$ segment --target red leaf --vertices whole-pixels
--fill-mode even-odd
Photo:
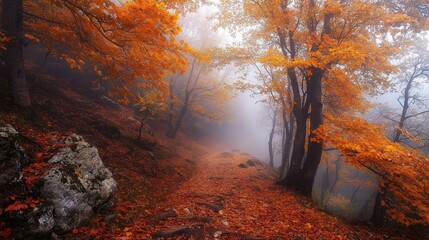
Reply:
[[[5,210],[5,212],[12,211],[16,211],[24,209],[27,209],[28,207],[28,205],[23,204],[19,202],[15,202],[15,203],[8,206]]]

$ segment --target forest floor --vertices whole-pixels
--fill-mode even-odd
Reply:
[[[153,147],[142,146],[135,141],[139,124],[139,115],[127,107],[107,104],[92,96],[77,91],[66,81],[54,80],[49,76],[41,76],[33,90],[33,106],[31,111],[17,111],[0,104],[0,125],[11,124],[23,135],[36,140],[45,134],[54,132],[66,135],[72,132],[82,135],[90,143],[97,147],[105,164],[112,172],[115,179],[118,183],[118,190],[113,200],[114,206],[97,214],[90,222],[66,235],[66,239],[154,239],[158,238],[173,239],[379,239],[422,239],[423,237],[399,229],[370,227],[364,224],[353,224],[320,211],[310,200],[274,184],[275,180],[268,167],[245,153],[234,151],[227,152],[212,139],[197,139],[181,134],[174,140],[163,138],[162,126],[154,125],[154,136],[144,133],[144,139],[158,143]],[[36,155],[38,150],[29,143],[25,146],[31,160]],[[114,126],[120,130],[120,136],[113,136],[102,126]],[[2,224],[0,220],[0,233]]]
[[[153,209],[146,211],[149,215],[144,224],[137,224],[127,228],[123,235],[135,239],[165,238],[182,239],[397,239],[422,238],[416,236],[408,235],[398,230],[390,229],[370,228],[365,225],[352,224],[322,212],[307,199],[287,190],[283,187],[274,185],[274,177],[265,165],[247,154],[234,151],[219,153],[210,153],[199,159],[194,174],[186,181],[180,187],[176,192],[170,194],[165,201],[157,205]]]

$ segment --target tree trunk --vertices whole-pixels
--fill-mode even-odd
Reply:
[[[290,86],[292,90],[293,94],[293,113],[296,123],[296,129],[295,134],[293,140],[293,145],[292,154],[290,160],[291,162],[289,167],[288,172],[285,178],[277,182],[277,183],[285,186],[289,188],[294,190],[298,190],[300,175],[300,171],[302,163],[303,158],[305,154],[305,139],[307,127],[307,119],[309,104],[309,94],[307,99],[303,105],[304,99],[305,98],[301,98],[300,93],[299,85],[295,71],[295,70],[290,68],[288,71],[288,76],[290,80]]]
[[[180,110],[177,118],[170,126],[166,134],[166,136],[172,139],[174,139],[180,127],[184,117],[186,115],[188,108],[190,97],[190,93],[186,93],[186,95],[184,103]]]
[[[302,163],[303,158],[305,153],[305,147],[306,125],[306,121],[302,120],[304,118],[300,118],[302,119],[296,121],[296,129],[293,143],[293,147],[290,165],[286,177],[281,180],[278,183],[294,190],[298,190],[298,185],[300,177],[300,171]]]
[[[138,135],[137,142],[140,143],[141,139],[142,131],[144,127],[144,123],[146,119],[149,115],[149,111],[146,111],[140,122],[139,134]]]
[[[187,111],[187,105],[183,105],[179,113],[178,117],[172,126],[168,131],[166,135],[168,137],[174,139],[181,125],[183,119]]]
[[[284,108],[283,112],[283,116],[284,128],[282,139],[282,160],[281,165],[279,169],[279,173],[278,180],[280,181],[284,178],[289,166],[290,154],[292,146],[292,140],[293,142],[292,134],[294,127],[293,115],[291,113],[288,122],[286,115],[286,111]]]
[[[268,145],[269,147],[269,167],[272,168],[274,167],[274,157],[273,140],[275,131],[276,121],[277,114],[277,110],[275,110],[273,115],[272,124],[272,128],[269,137]]]
[[[404,95],[404,100],[402,106],[402,111],[400,120],[396,130],[394,136],[393,142],[400,142],[400,136],[402,135],[402,131],[401,130],[403,129],[406,118],[407,113],[409,106],[409,97],[410,99],[409,93],[412,86],[412,83],[414,79],[414,77],[412,76],[407,83],[407,85],[405,89],[404,88],[404,92],[403,97]]]
[[[377,192],[377,193],[375,201],[374,210],[371,218],[371,222],[376,225],[379,226],[381,226],[385,221],[385,217],[384,219],[386,209],[385,208],[382,203],[383,199],[384,189],[382,189]]]
[[[323,116],[322,112],[323,108],[322,99],[322,84],[323,70],[313,68],[312,70],[313,74],[309,82],[309,95],[311,95],[311,110],[310,127],[310,131],[308,145],[308,153],[302,169],[302,175],[300,187],[300,192],[304,195],[310,197],[312,193],[312,189],[315,176],[321,159],[323,147],[323,143],[321,140],[315,141],[311,141],[315,137],[314,130],[318,129],[323,123]]]
[[[7,49],[5,53],[6,76],[9,82],[10,92],[15,104],[22,107],[27,107],[31,105],[31,100],[30,100],[28,83],[25,76],[24,67],[24,62],[23,49],[24,45],[23,28],[23,0],[3,0],[2,9],[2,15],[3,13],[2,21],[3,29],[7,35],[12,39],[5,44]]]

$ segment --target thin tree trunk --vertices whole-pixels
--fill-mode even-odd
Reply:
[[[269,167],[272,168],[274,167],[274,157],[273,140],[275,131],[276,121],[277,114],[277,110],[275,110],[273,115],[272,124],[272,128],[269,137],[268,145],[269,147]]]
[[[291,112],[289,118],[289,122],[287,119],[286,115],[286,111],[284,108],[283,112],[283,116],[284,128],[282,139],[282,162],[279,171],[279,175],[278,179],[279,181],[283,180],[288,169],[289,165],[290,155],[293,141],[292,134],[294,127],[293,115]]]
[[[355,198],[361,187],[360,184],[355,190],[352,195],[349,203],[349,212],[348,217],[351,218],[351,217],[353,202]]]
[[[24,65],[24,60],[23,49],[24,45],[23,28],[23,0],[3,0],[2,11],[3,16],[2,19],[3,29],[7,35],[12,39],[5,44],[7,49],[5,53],[6,76],[9,82],[10,92],[15,104],[22,107],[27,107],[31,105],[31,100],[30,100],[28,83],[25,76]]]
[[[141,139],[142,132],[144,125],[144,123],[146,119],[149,115],[149,111],[148,110],[142,118],[140,122],[139,134],[138,135],[137,142],[140,143]]]
[[[371,199],[376,197],[377,192],[374,192],[370,197],[368,201],[366,201],[364,205],[362,207],[359,214],[359,220],[361,220],[366,219],[368,212],[368,210],[370,205]]]
[[[393,142],[398,142],[400,141],[400,137],[402,134],[402,130],[406,119],[406,115],[409,107],[409,97],[410,99],[409,93],[412,86],[412,83],[414,79],[413,75],[408,82],[406,87],[404,90],[404,101],[402,105],[402,111],[400,120],[396,130],[394,136]]]
[[[171,78],[169,84],[169,103],[168,120],[168,125],[166,133],[166,137],[172,131],[174,122],[174,95],[173,91],[174,85],[172,81],[173,81],[173,78]]]
[[[385,221],[385,214],[386,210],[384,204],[382,203],[384,199],[384,195],[386,190],[383,188],[381,188],[377,193],[375,201],[374,210],[371,218],[371,222],[376,225],[379,226],[381,226]]]
[[[174,139],[180,127],[184,117],[186,115],[188,108],[190,97],[190,93],[187,92],[186,94],[185,101],[179,112],[177,119],[173,123],[167,132],[166,136],[170,138]]]

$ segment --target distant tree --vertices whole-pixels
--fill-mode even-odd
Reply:
[[[424,43],[425,40],[419,38],[411,47],[407,49],[405,57],[403,56],[400,61],[401,61],[398,68],[398,75],[394,76],[395,82],[394,88],[398,89],[401,95],[398,99],[398,101],[401,106],[401,111],[400,118],[396,121],[397,123],[393,138],[393,142],[402,142],[409,139],[408,134],[404,133],[406,131],[410,133],[411,129],[406,127],[406,122],[409,122],[413,118],[423,115],[429,116],[428,96],[421,96],[419,89],[424,89],[425,85],[429,84],[429,51]],[[414,109],[410,108],[414,105]],[[417,135],[413,137],[418,137]]]
[[[220,121],[226,118],[226,104],[230,96],[229,88],[226,79],[230,73],[227,68],[219,68],[212,63],[211,48],[216,46],[222,42],[217,33],[210,30],[210,23],[206,17],[204,12],[197,12],[188,15],[181,23],[185,30],[179,37],[189,43],[195,50],[188,54],[188,60],[190,63],[187,70],[182,74],[173,74],[167,77],[168,87],[168,107],[167,112],[168,126],[166,136],[171,138],[175,137],[183,122],[185,115],[190,114],[194,116],[212,121]]]
[[[226,109],[225,108],[226,101],[231,97],[225,80],[225,76],[220,76],[210,68],[207,57],[198,53],[194,53],[197,55],[191,56],[191,60],[190,69],[182,75],[174,75],[169,78],[169,90],[168,128],[166,134],[167,137],[174,138],[182,124],[186,114],[191,113],[192,115],[213,121],[220,121],[225,118]]]
[[[269,167],[272,168],[274,167],[274,156],[275,150],[274,152],[274,147],[273,143],[276,126],[276,124],[279,108],[278,110],[277,106],[270,106],[269,112],[268,114],[271,120],[271,128],[268,141],[269,157]]]
[[[142,132],[144,129],[147,119],[151,118],[156,115],[160,115],[162,112],[166,110],[165,100],[163,95],[161,95],[159,91],[147,91],[145,92],[144,92],[143,96],[138,95],[137,103],[135,103],[135,105],[142,114],[142,116],[140,120],[140,125],[138,133],[137,142],[140,143],[141,141]]]

